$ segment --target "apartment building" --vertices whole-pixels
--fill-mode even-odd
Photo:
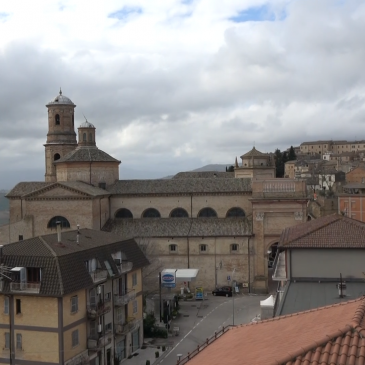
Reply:
[[[322,155],[328,151],[332,151],[332,147],[333,141],[327,140],[328,141],[323,141],[319,140],[321,141],[303,142],[300,146],[300,153],[303,154],[311,155],[318,154]]]
[[[88,229],[79,229],[75,231],[62,232],[37,237],[9,244],[1,247],[0,302],[2,306],[0,313],[0,363],[23,364],[55,364],[78,365],[85,364],[98,365],[102,364],[115,365],[114,359],[123,360],[139,347],[143,341],[142,308],[142,268],[148,265],[148,261],[134,240],[121,241],[120,237],[110,233]]]
[[[320,140],[319,141],[303,142],[300,146],[300,154],[313,155],[317,154],[322,155],[328,152],[332,152],[335,154],[339,154],[352,152],[356,152],[365,150],[365,140],[354,141],[340,140],[335,141],[331,140],[324,141]]]

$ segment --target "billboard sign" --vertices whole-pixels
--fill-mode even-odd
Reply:
[[[164,270],[161,274],[161,286],[167,288],[175,288],[176,286],[176,281],[175,272],[164,272]]]

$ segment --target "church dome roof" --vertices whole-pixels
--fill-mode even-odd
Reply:
[[[94,125],[90,123],[86,120],[86,121],[82,123],[79,127],[80,128],[91,128],[95,129],[95,126]]]
[[[62,94],[62,90],[60,88],[59,94],[54,99],[50,101],[47,105],[70,105],[75,106],[75,104],[66,96]]]
[[[250,151],[239,157],[244,158],[261,157],[266,156],[264,157],[268,157],[268,154],[263,153],[259,151],[254,147]]]

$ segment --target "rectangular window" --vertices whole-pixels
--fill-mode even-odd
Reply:
[[[133,288],[135,286],[137,286],[137,273],[133,273],[132,276],[132,284]]]
[[[207,246],[205,244],[201,244],[203,245],[200,245],[200,252],[206,252],[207,250]]]
[[[134,300],[133,303],[133,314],[137,313],[138,309],[138,304],[137,300]]]
[[[97,336],[97,321],[88,321],[90,324],[90,337],[95,338],[93,337]]]
[[[170,247],[170,252],[176,252],[177,250],[177,245],[176,244],[172,244],[168,247]]]
[[[4,297],[4,314],[9,314],[9,297],[5,296]]]
[[[22,350],[22,335],[20,334],[16,334],[16,349],[18,350]]]
[[[18,240],[21,241],[23,240],[23,235],[19,235],[18,239],[19,238]]]
[[[7,349],[11,348],[10,347],[10,334],[9,332],[5,332],[5,344],[4,348]]]
[[[232,244],[231,247],[231,251],[236,251],[234,252],[238,251],[238,244]]]
[[[111,292],[109,292],[105,294],[105,302],[107,302],[111,301]]]
[[[79,343],[79,332],[78,330],[74,330],[72,333],[72,347],[74,347],[78,345]]]
[[[73,296],[71,299],[71,313],[76,313],[78,310],[78,296]]]
[[[117,342],[116,347],[116,354],[119,361],[123,360],[125,357],[125,340],[124,340]]]
[[[111,323],[107,323],[105,326],[105,332],[110,332],[112,329],[112,324]]]
[[[123,322],[123,308],[118,308],[116,312],[116,321],[118,324],[122,324]]]
[[[20,299],[16,299],[16,314],[21,314],[21,301]]]

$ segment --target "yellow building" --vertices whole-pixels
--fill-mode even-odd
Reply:
[[[121,361],[139,348],[143,340],[142,309],[142,268],[148,265],[148,261],[134,240],[121,241],[120,237],[109,233],[87,229],[77,230],[47,235],[13,243],[1,247],[0,301],[4,309],[0,314],[0,346],[1,352],[0,357],[12,363],[43,364],[111,364],[117,356]]]

